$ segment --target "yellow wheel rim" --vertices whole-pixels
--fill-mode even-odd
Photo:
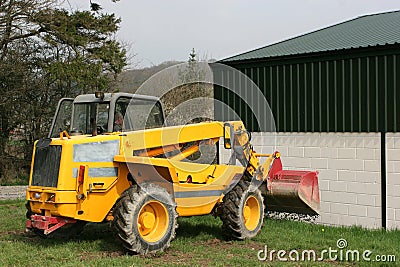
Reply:
[[[153,200],[146,203],[140,210],[137,223],[138,229],[140,235],[145,241],[150,242],[156,242],[160,240],[164,236],[167,231],[169,218],[167,210],[163,204],[157,201]]]
[[[255,230],[259,223],[260,219],[260,204],[257,198],[253,196],[250,196],[246,199],[245,204],[243,210],[243,215],[245,226],[249,231]]]

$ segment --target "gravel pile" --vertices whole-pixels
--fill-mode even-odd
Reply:
[[[313,216],[309,215],[292,213],[280,212],[273,212],[269,211],[271,212],[267,212],[266,217],[267,218],[282,220],[286,220],[297,221],[312,223],[316,223],[316,219],[320,216],[319,215],[315,215]]]
[[[27,186],[0,186],[0,200],[13,199],[25,199]]]

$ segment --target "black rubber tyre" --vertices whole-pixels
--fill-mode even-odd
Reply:
[[[171,241],[175,236],[175,232],[178,225],[177,220],[176,204],[171,196],[165,189],[154,184],[143,184],[139,186],[133,185],[125,191],[123,193],[118,200],[113,210],[113,215],[114,219],[112,225],[116,233],[117,237],[121,242],[124,248],[129,252],[135,254],[141,254],[154,253],[163,251],[169,247]]]
[[[28,200],[25,204],[26,210],[27,208],[26,214],[26,218],[29,219],[31,218],[31,214],[32,216],[33,214],[31,210],[30,203]]]
[[[239,183],[229,192],[224,196],[221,208],[220,217],[223,223],[222,227],[223,229],[223,233],[229,238],[241,240],[256,236],[262,228],[264,215],[264,207],[263,198],[259,189],[257,189],[253,192],[249,192],[249,183],[244,181],[239,181]]]

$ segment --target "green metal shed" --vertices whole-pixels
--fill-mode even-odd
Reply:
[[[400,11],[364,16],[277,43],[218,61],[244,73],[258,85],[269,103],[275,118],[277,132],[400,132]],[[215,86],[215,98],[227,104],[237,111],[251,131],[258,131],[259,128],[247,106],[236,96],[220,87]],[[228,74],[214,71],[215,79],[229,79]],[[214,114],[218,120],[221,112]]]

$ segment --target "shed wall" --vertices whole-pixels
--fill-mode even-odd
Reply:
[[[282,132],[396,132],[400,130],[400,93],[398,89],[400,85],[400,49],[390,49],[379,51],[360,52],[348,50],[336,55],[306,56],[299,58],[267,60],[258,62],[227,63],[247,75],[260,89],[271,107],[275,120],[277,131]],[[233,93],[216,86],[214,95],[216,99],[225,103],[235,110],[246,124],[247,128],[253,131],[259,131],[259,128],[249,108]],[[216,79],[235,81],[234,74],[225,72],[221,73],[215,72]],[[216,110],[216,119],[222,119],[224,112]],[[252,91],[246,94],[251,95]]]

